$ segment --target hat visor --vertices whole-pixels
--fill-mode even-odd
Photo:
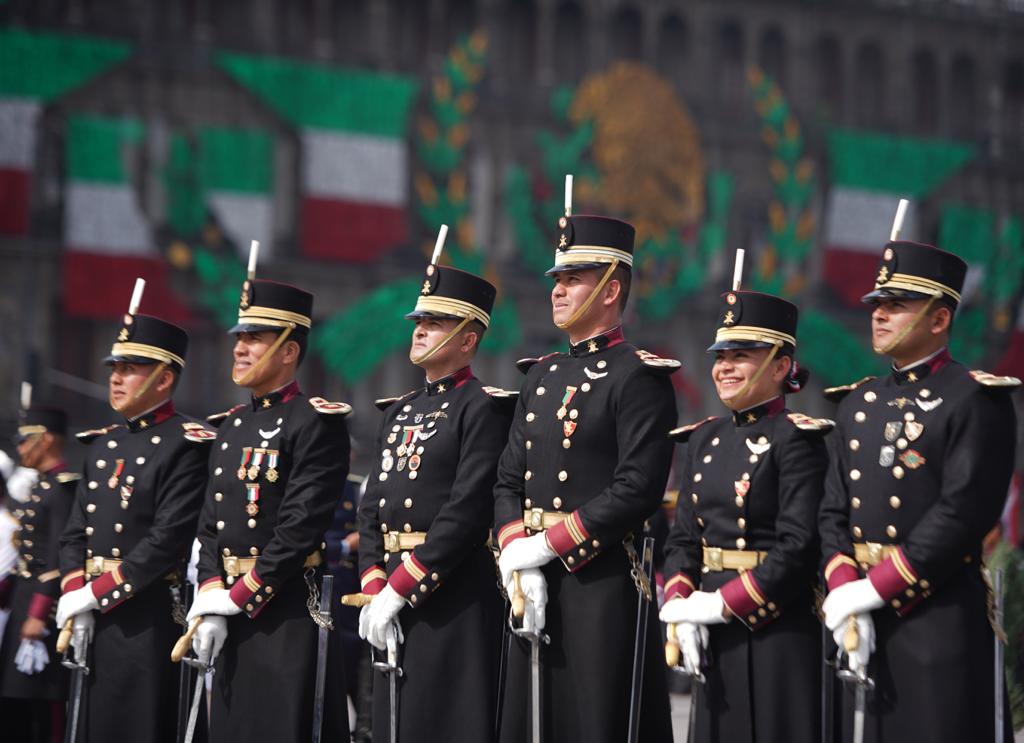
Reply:
[[[161,362],[159,360],[147,357],[132,355],[121,355],[108,355],[102,360],[105,365],[112,365],[116,363],[129,363],[143,365],[154,365]]]
[[[582,262],[580,263],[572,263],[556,265],[546,271],[544,275],[547,276],[562,272],[583,270],[606,267],[611,264],[598,262]]]
[[[265,332],[269,331],[280,332],[285,329],[279,326],[258,324],[254,323],[238,323],[226,332],[229,334],[235,334],[244,332],[253,333]]]
[[[770,348],[774,344],[759,341],[749,340],[751,341],[731,339],[717,342],[707,348],[705,352],[711,352],[733,350],[749,349]]]
[[[902,289],[888,288],[876,289],[861,297],[861,302],[867,304],[873,304],[879,301],[898,299],[908,299],[912,300],[927,299],[931,298],[931,295],[925,293]]]
[[[461,320],[465,318],[457,315],[423,310],[414,310],[404,315],[405,319],[409,319],[414,320],[420,318],[430,317],[446,319]]]

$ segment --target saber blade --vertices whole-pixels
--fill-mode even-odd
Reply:
[[[197,670],[196,686],[194,691],[187,724],[185,732],[184,743],[192,743],[198,718],[198,714],[201,702],[202,696],[205,690],[205,671]]]
[[[326,672],[329,638],[329,632],[331,628],[331,611],[330,607],[333,593],[333,575],[328,573],[323,576],[320,600],[320,609],[319,613],[321,621],[318,625],[318,643],[316,668],[313,727],[312,742],[317,743],[321,740],[325,690]]]

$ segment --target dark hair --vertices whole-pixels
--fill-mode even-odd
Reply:
[[[785,358],[787,357],[791,359],[791,365],[788,373],[781,383],[782,391],[783,394],[794,393],[799,392],[806,384],[810,376],[810,372],[805,368],[800,366],[793,355],[793,351],[788,351],[779,356],[779,358]]]
[[[285,342],[294,341],[299,347],[299,356],[297,361],[296,368],[300,367],[306,355],[309,338],[309,329],[301,326],[297,326],[291,332]]]
[[[624,312],[629,298],[632,278],[631,269],[623,264],[619,264],[612,273],[611,279],[618,281],[620,286],[619,301],[619,307],[620,313]]]
[[[473,332],[477,334],[477,339],[475,349],[478,351],[482,342],[487,329],[479,320],[471,320],[467,325],[463,332]]]

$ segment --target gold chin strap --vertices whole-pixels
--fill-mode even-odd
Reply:
[[[421,356],[412,360],[414,364],[419,365],[431,358],[434,355],[462,330],[473,318],[466,317],[436,345]]]
[[[130,401],[135,402],[144,394],[146,390],[150,389],[167,366],[167,361],[162,361],[155,366],[150,374],[145,380],[132,397]]]
[[[610,264],[603,276],[587,299],[567,321],[563,323],[555,323],[559,329],[566,329],[572,326],[589,308],[600,292],[604,287],[619,264],[619,259],[614,259]]]
[[[769,365],[774,359],[778,352],[782,347],[782,343],[776,342],[765,359],[754,374],[741,389],[733,399],[736,401],[742,400],[749,392],[767,369]]]
[[[903,328],[892,341],[882,347],[874,347],[874,351],[878,354],[883,355],[887,354],[903,341],[908,334],[912,331],[929,310],[940,295],[936,294],[931,296],[928,300],[918,312],[910,323]]]
[[[293,323],[288,323],[280,334],[264,355],[244,374],[240,377],[232,376],[232,380],[236,385],[246,387],[254,374],[268,362],[283,344],[297,324]]]

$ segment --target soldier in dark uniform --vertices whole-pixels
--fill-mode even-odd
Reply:
[[[360,616],[360,634],[383,651],[391,624],[397,624],[403,642],[399,739],[478,743],[494,739],[502,608],[493,557],[487,543],[493,516],[493,492],[498,460],[506,443],[514,399],[512,394],[482,385],[469,367],[489,322],[496,291],[487,281],[463,271],[431,264],[414,310],[406,316],[415,320],[409,359],[425,371],[424,385],[399,397],[377,401],[385,412],[377,442],[379,461],[371,474],[360,512],[361,579],[364,593],[376,595]],[[385,739],[388,731],[388,682],[380,675],[375,684],[374,739]]]
[[[65,411],[43,407],[31,407],[22,413],[18,431],[18,454],[22,465],[36,470],[40,474],[27,503],[18,505],[12,513],[19,523],[15,542],[18,548],[17,572],[5,579],[0,595],[8,597],[2,606],[11,610],[0,645],[0,718],[5,722],[4,733],[8,740],[28,741],[48,741],[62,735],[68,682],[68,673],[61,665],[55,649],[57,635],[52,626],[54,610],[60,593],[59,544],[74,498],[74,488],[79,476],[67,471],[63,456],[67,417]]]
[[[872,307],[872,340],[875,351],[893,359],[890,373],[827,391],[833,399],[840,399],[820,528],[829,594],[823,605],[825,620],[840,646],[851,619],[857,623],[860,644],[850,663],[854,669],[866,666],[877,687],[868,698],[864,740],[885,743],[914,739],[937,742],[994,740],[994,644],[987,582],[981,562],[982,539],[999,520],[1013,468],[1017,423],[1010,394],[1020,380],[969,370],[951,358],[946,345],[967,267],[959,257],[930,246],[903,241],[886,244],[873,291],[863,297]],[[1005,740],[1012,740],[1008,714]]]
[[[625,340],[620,323],[630,284],[634,234],[632,225],[605,217],[579,216],[561,219],[551,295],[553,322],[569,336],[569,350],[518,364],[526,374],[495,489],[495,523],[501,548],[501,578],[512,596],[514,572],[518,571],[527,601],[527,623],[544,628],[552,641],[542,649],[543,733],[547,741],[623,741],[627,732],[639,587],[630,576],[645,521],[660,506],[671,462],[672,444],[666,433],[675,424],[676,406],[669,375],[680,364],[640,350]],[[672,740],[670,712],[656,616],[649,613],[639,740],[652,743]],[[528,643],[517,638],[510,648],[501,741],[521,743],[528,731],[527,697],[530,686]]]
[[[322,572],[323,539],[344,488],[349,466],[348,405],[304,396],[294,378],[308,344],[314,296],[294,286],[252,278],[243,285],[235,334],[233,381],[252,392],[251,401],[220,415],[218,439],[210,458],[210,477],[199,526],[198,593],[187,618],[204,617],[192,641],[198,657],[216,663],[210,715],[210,741],[272,740],[281,743],[311,739],[319,625],[314,621]],[[322,739],[335,740],[347,732],[347,707],[343,704],[326,704]],[[345,699],[341,663],[328,662],[327,698]],[[332,644],[339,633],[331,631]]]
[[[215,432],[177,412],[170,396],[184,367],[188,338],[184,330],[155,317],[128,314],[105,362],[112,367],[109,382],[111,407],[124,417],[124,422],[77,435],[90,445],[75,500],[60,546],[61,596],[56,617],[58,629],[71,617],[75,629],[72,644],[77,659],[87,657],[91,670],[86,683],[88,704],[79,723],[82,740],[100,743],[130,736],[133,741],[174,741],[178,669],[169,660],[169,650],[179,633],[174,617],[173,586],[182,579],[200,508],[209,446]]]
[[[817,517],[828,462],[824,437],[833,424],[788,411],[785,394],[798,391],[808,376],[794,361],[798,312],[794,304],[777,297],[748,290],[724,293],[715,343],[708,350],[716,354],[712,375],[719,397],[732,414],[712,417],[674,430],[671,437],[683,443],[680,488],[676,517],[668,541],[666,564],[666,600],[660,618],[675,628],[686,670],[704,672],[707,685],[695,685],[696,741],[808,743],[820,741],[819,705],[815,703],[820,687],[820,625],[815,617],[814,586],[817,563]]]

